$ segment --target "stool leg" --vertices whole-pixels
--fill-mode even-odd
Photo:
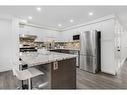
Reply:
[[[23,81],[23,80],[21,80],[21,87],[23,90],[23,84],[24,86]]]
[[[17,89],[23,89],[23,80],[19,82],[19,87],[18,85]]]
[[[32,78],[31,79],[31,89],[33,89]]]
[[[28,79],[28,83],[29,89],[32,89],[32,79],[30,79],[32,78]]]

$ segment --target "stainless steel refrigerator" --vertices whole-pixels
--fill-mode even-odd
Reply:
[[[101,36],[100,38],[101,33],[100,35],[101,32],[99,31],[93,30],[95,31],[87,31],[81,32],[80,37],[80,66],[79,66],[81,70],[84,70],[92,73],[96,73],[96,72],[100,71],[100,61],[101,63],[100,58],[101,60],[100,56],[101,58],[100,54],[102,53],[100,53],[101,49],[100,51],[101,47],[100,48],[101,44],[100,46],[101,42],[100,43]]]

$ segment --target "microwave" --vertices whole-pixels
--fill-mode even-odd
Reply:
[[[73,40],[79,40],[80,39],[80,35],[73,35]]]

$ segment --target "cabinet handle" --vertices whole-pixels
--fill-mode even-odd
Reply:
[[[58,62],[57,61],[53,63],[53,70],[57,70],[58,68]]]

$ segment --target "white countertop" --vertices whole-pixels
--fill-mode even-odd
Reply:
[[[77,55],[67,54],[63,53],[59,53],[46,51],[47,52],[36,52],[22,53],[21,52],[20,57],[24,62],[26,64],[28,64],[28,66],[33,66],[43,64],[49,63],[62,60],[73,58],[77,57]]]

